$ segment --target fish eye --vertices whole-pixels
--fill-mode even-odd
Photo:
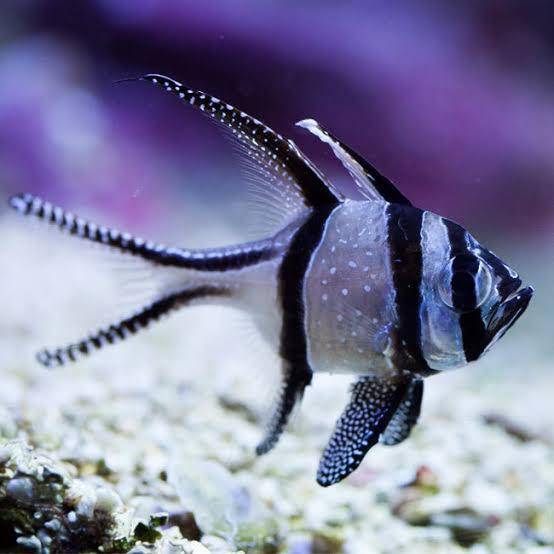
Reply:
[[[467,312],[477,309],[485,302],[489,295],[492,287],[492,277],[490,269],[484,261],[475,255],[463,254],[451,258],[441,272],[438,281],[438,292],[443,302],[452,309],[461,312]]]

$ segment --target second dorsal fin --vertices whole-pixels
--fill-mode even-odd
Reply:
[[[296,123],[296,125],[306,129],[331,147],[335,155],[341,162],[348,171],[356,183],[361,193],[367,198],[371,200],[383,200],[390,203],[394,203],[406,205],[412,205],[410,201],[403,195],[389,179],[384,176],[362,156],[346,145],[325,129],[315,119],[306,119]]]

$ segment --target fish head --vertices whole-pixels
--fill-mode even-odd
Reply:
[[[522,281],[517,272],[501,260],[492,252],[478,245],[474,253],[491,274],[492,280],[489,294],[483,303],[480,312],[486,331],[485,344],[483,353],[487,351],[510,329],[526,310],[534,293],[533,286],[522,286]]]
[[[514,324],[526,310],[533,295],[533,288],[529,286],[522,288],[522,282],[518,273],[482,245],[464,230],[464,240],[451,245],[450,256],[439,273],[436,283],[436,291],[444,310],[450,311],[452,320],[457,324],[457,335],[459,339],[459,351],[457,356],[451,356],[459,362],[462,358],[466,363],[478,359],[494,345]]]

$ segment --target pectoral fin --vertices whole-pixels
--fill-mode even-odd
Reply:
[[[413,380],[410,384],[407,392],[396,412],[390,421],[380,439],[381,443],[388,446],[392,446],[398,444],[407,439],[413,427],[417,422],[421,409],[421,405],[423,394],[423,380]]]
[[[334,431],[324,451],[318,468],[317,481],[321,486],[329,486],[342,480],[358,467],[368,450],[375,445],[386,428],[406,395],[409,385],[409,381],[379,379],[371,377],[362,377],[352,387],[351,399],[338,421]]]

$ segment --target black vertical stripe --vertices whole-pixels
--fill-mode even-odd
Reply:
[[[428,365],[423,354],[421,346],[421,321],[420,317],[421,297],[421,283],[423,275],[423,259],[421,247],[421,231],[423,220],[423,211],[409,206],[395,204],[391,204],[386,207],[388,239],[392,277],[396,295],[395,300],[397,319],[397,323],[393,337],[393,363],[398,369],[409,370],[422,375],[428,375],[435,372]]]
[[[465,357],[467,362],[477,360],[484,350],[488,342],[488,334],[481,316],[481,310],[477,309],[470,312],[460,314],[460,325],[462,333],[462,339]]]
[[[312,256],[323,235],[325,222],[332,210],[332,205],[312,211],[293,236],[278,273],[278,291],[282,306],[282,322],[279,353],[283,361],[283,382],[279,398],[264,438],[257,446],[256,451],[258,455],[266,453],[276,444],[288,421],[295,405],[302,397],[305,389],[311,382],[313,372],[308,360],[308,346],[306,333],[304,288],[306,273]]]
[[[303,291],[305,275],[313,253],[322,239],[325,223],[335,206],[328,206],[314,210],[296,233],[282,262],[279,272],[279,295],[282,305],[283,317],[280,341],[280,356],[287,361],[299,380],[311,380],[312,370],[308,362],[306,329],[305,324],[305,307]]]
[[[477,360],[484,350],[488,342],[488,334],[482,316],[480,309],[475,309],[465,313],[460,313],[459,322],[462,335],[462,341],[466,362]],[[444,221],[446,226],[451,249],[451,257],[468,254],[468,236],[466,231],[460,226],[446,219]]]
[[[452,271],[450,284],[451,290],[452,301],[454,308],[464,312],[474,309],[478,303],[476,285],[476,279],[479,269],[479,260],[474,256],[460,255],[453,258],[451,268]]]

